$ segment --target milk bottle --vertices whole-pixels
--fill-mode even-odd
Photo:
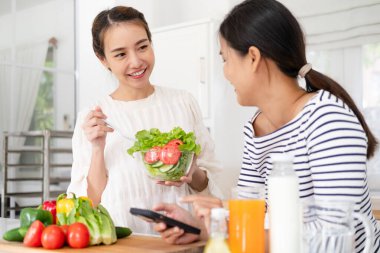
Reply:
[[[276,154],[271,156],[273,166],[273,170],[268,178],[268,204],[269,212],[270,234],[270,253],[300,253],[300,239],[301,217],[299,195],[299,187],[298,178],[293,168],[293,157],[285,154]]]

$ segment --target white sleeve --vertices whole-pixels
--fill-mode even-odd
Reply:
[[[201,111],[197,102],[193,96],[189,94],[190,107],[192,111],[194,118],[195,125],[194,128],[194,132],[196,137],[196,141],[201,147],[201,152],[197,158],[197,164],[199,168],[207,172],[208,180],[209,178],[208,187],[200,194],[211,194],[217,197],[222,199],[223,195],[216,183],[217,178],[222,171],[222,167],[220,162],[216,159],[215,152],[214,142],[212,139],[208,129],[206,127],[203,122]],[[196,192],[190,188],[190,193],[200,193]]]
[[[71,180],[66,193],[74,193],[78,196],[87,196],[87,177],[90,166],[91,160],[91,152],[92,148],[90,143],[87,139],[82,129],[82,125],[85,117],[88,111],[79,112],[72,140],[73,161],[71,175]]]

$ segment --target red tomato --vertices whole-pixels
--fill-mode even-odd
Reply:
[[[23,240],[23,244],[26,246],[31,247],[39,247],[42,245],[41,242],[41,238],[43,231],[45,227],[41,221],[37,220],[35,220],[31,225],[27,231],[27,232]]]
[[[183,144],[184,143],[180,140],[178,139],[174,139],[170,141],[165,145],[174,145],[179,146]]]
[[[159,161],[160,157],[161,149],[160,147],[154,147],[145,153],[144,159],[148,164],[152,164],[158,161]]]
[[[172,165],[177,163],[181,155],[181,152],[176,145],[165,145],[161,150],[160,156],[160,160],[165,164],[170,164]]]
[[[69,225],[61,225],[60,228],[63,232],[65,236],[66,239],[67,237],[68,229]]]
[[[41,242],[43,247],[47,249],[57,249],[62,248],[65,242],[65,235],[61,228],[59,226],[55,225],[50,225],[44,229],[42,233]]]
[[[72,224],[68,227],[68,231],[67,240],[70,247],[75,248],[83,248],[88,246],[90,239],[90,234],[87,227],[82,223],[77,222]]]

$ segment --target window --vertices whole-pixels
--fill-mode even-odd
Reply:
[[[380,43],[373,44],[363,45],[363,107],[366,108],[380,107]]]
[[[343,48],[324,50],[313,50],[308,52],[308,61],[313,64],[313,68],[331,77],[344,87],[352,97],[357,105],[362,111],[368,125],[375,136],[380,140],[380,43],[372,43],[374,44],[361,45]],[[369,186],[372,192],[380,192],[380,158],[380,147],[373,158],[368,161],[367,166],[369,177]]]
[[[363,111],[368,124],[371,129],[380,142],[380,42],[378,43],[368,44],[363,46],[363,54],[362,58],[363,66]],[[380,149],[378,149],[376,154],[374,158],[370,160],[368,165],[369,173],[376,175],[375,177],[370,178],[370,185],[377,190],[380,191]]]
[[[2,131],[15,132],[47,129],[60,130],[70,130],[75,118],[75,75],[74,6],[74,0],[0,0],[0,34],[4,35],[0,41],[0,147],[2,147]],[[38,183],[30,182],[24,186],[30,191],[40,190]],[[32,145],[31,140],[18,139],[13,146]],[[24,176],[25,171],[19,170],[8,171],[11,178],[20,172]],[[20,159],[37,159],[32,157],[21,156]],[[21,205],[28,205],[32,203],[21,203]],[[0,156],[0,165],[2,160],[3,156]],[[2,181],[0,172],[0,185]]]
[[[54,76],[54,72],[45,70],[42,74],[34,107],[33,115],[30,123],[29,130],[49,130],[54,129]],[[20,159],[21,163],[27,163],[31,164],[42,163],[43,157],[37,155],[33,155],[29,153],[22,153]],[[44,66],[48,68],[52,68],[55,66],[54,57],[54,53],[55,49],[54,46],[50,45],[47,54]],[[26,138],[25,143],[26,146],[41,146],[42,139],[38,138]],[[26,173],[28,172],[35,173],[35,170],[20,168],[20,172]]]
[[[54,91],[53,93],[54,85],[54,73],[50,71],[43,71],[41,79],[40,84],[32,118],[29,130],[35,130],[54,129]],[[47,55],[45,63],[45,67],[52,68],[55,66],[54,59],[54,47],[50,45]]]

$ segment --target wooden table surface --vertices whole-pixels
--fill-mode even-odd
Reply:
[[[46,250],[41,247],[39,248],[33,248],[25,247],[22,243],[14,242],[8,242],[0,239],[0,252],[18,253],[31,252],[31,253],[38,252],[45,252],[43,253],[52,252],[65,252],[70,253],[74,252],[87,253],[111,253],[116,252],[151,253],[161,253],[165,252],[176,253],[199,253],[203,252],[205,242],[201,241],[186,245],[170,245],[164,242],[161,238],[157,237],[138,235],[132,235],[127,238],[119,239],[115,244],[111,245],[107,245],[93,246],[82,249],[74,249],[67,246],[63,248],[55,250]]]
[[[9,242],[2,239],[3,233],[8,230],[19,226],[19,220],[13,219],[8,219],[0,218],[0,253],[8,252],[10,253],[41,252],[65,252],[69,253],[74,252],[89,253],[108,252],[106,253],[121,252],[146,253],[161,253],[165,252],[174,253],[199,253],[203,252],[203,249],[206,242],[202,241],[186,245],[170,245],[166,243],[159,237],[137,234],[133,234],[129,237],[118,240],[115,244],[111,245],[92,246],[82,249],[74,249],[67,246],[57,250],[46,250],[41,247],[39,248],[33,248],[25,247],[21,242]]]

